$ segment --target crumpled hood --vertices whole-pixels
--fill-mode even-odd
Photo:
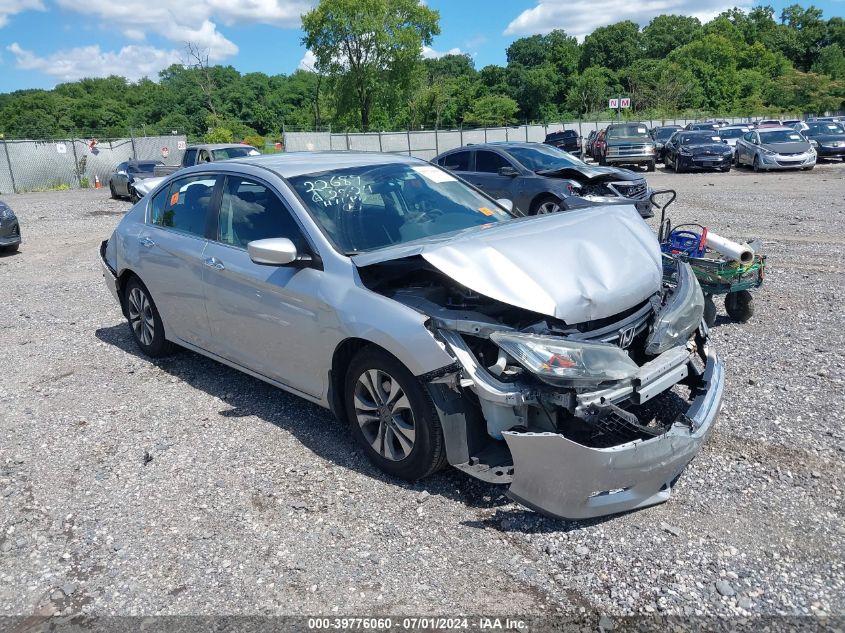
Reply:
[[[358,267],[419,254],[436,268],[459,283],[483,295],[511,305],[559,319],[572,324],[608,317],[637,305],[660,290],[662,281],[661,253],[656,237],[632,205],[607,205],[581,210],[514,220],[500,225],[464,232],[452,238],[413,245],[402,245],[352,257]]]
[[[567,178],[577,180],[584,178],[588,180],[601,180],[606,182],[615,181],[633,181],[644,180],[641,174],[637,174],[631,170],[611,167],[590,165],[586,164],[582,166],[578,165],[574,165],[558,169],[540,170],[537,174],[547,177],[552,177]]]
[[[142,197],[148,194],[162,182],[166,179],[166,175],[165,177],[154,177],[137,180],[133,183],[135,189]]]

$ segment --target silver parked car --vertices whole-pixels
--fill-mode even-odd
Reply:
[[[599,516],[661,503],[713,427],[722,399],[723,367],[708,347],[701,290],[689,266],[681,263],[674,283],[663,283],[660,249],[654,235],[633,206],[608,206],[535,217],[520,217],[437,166],[412,158],[383,153],[289,153],[200,165],[174,174],[130,210],[100,250],[106,284],[120,305],[140,350],[153,357],[167,353],[176,343],[329,408],[344,421],[373,463],[391,475],[415,481],[448,464],[485,481],[510,484],[510,497],[549,515],[572,518]]]
[[[763,127],[746,132],[736,143],[734,151],[734,160],[737,167],[745,165],[750,166],[756,171],[795,169],[811,170],[815,167],[817,159],[817,153],[808,140],[799,132],[791,128],[779,127]]]

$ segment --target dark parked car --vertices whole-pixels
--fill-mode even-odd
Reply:
[[[711,121],[707,121],[705,122],[700,122],[690,123],[686,125],[685,129],[688,131],[716,131],[719,127],[718,123]]]
[[[581,156],[581,138],[576,130],[561,130],[547,134],[543,143],[556,147],[573,155],[577,156]]]
[[[592,130],[588,135],[583,144],[583,151],[582,158],[585,157],[591,156],[592,154],[593,145],[598,134],[598,130]]]
[[[0,251],[7,252],[17,251],[21,241],[21,236],[18,218],[6,203],[0,200]]]
[[[517,210],[525,214],[543,214],[601,204],[633,204],[644,218],[653,214],[650,198],[651,191],[644,177],[629,170],[589,165],[567,153],[548,145],[536,143],[490,143],[461,148],[446,152],[435,158],[433,162],[454,172],[495,199],[507,199],[512,201]]]
[[[134,160],[121,163],[116,167],[115,172],[109,177],[109,187],[112,198],[123,197],[128,197],[136,202],[140,197],[135,191],[133,185],[134,181],[154,177],[155,165],[163,165],[163,162],[152,160]]]
[[[645,165],[649,171],[654,171],[656,163],[656,151],[655,144],[649,135],[647,127],[641,123],[619,123],[609,125],[604,138],[605,143],[599,154],[598,161],[601,165],[613,164],[622,165]]]
[[[605,128],[598,131],[591,146],[590,157],[598,162],[601,155],[606,144],[606,128]]]
[[[656,126],[650,130],[650,135],[655,144],[657,161],[662,163],[664,159],[664,147],[673,134],[682,128],[677,125]]]
[[[803,130],[803,135],[807,138],[814,147],[819,157],[824,158],[840,158],[845,159],[845,127],[841,123],[829,122],[812,122],[807,124],[807,129]]]
[[[665,146],[665,167],[672,167],[678,173],[694,169],[718,169],[725,172],[730,171],[733,154],[731,148],[722,142],[713,132],[684,130],[675,134]]]

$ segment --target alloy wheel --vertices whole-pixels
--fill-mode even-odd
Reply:
[[[537,214],[550,214],[559,212],[561,209],[559,204],[550,200],[539,205],[537,209]]]
[[[143,291],[139,287],[135,287],[130,290],[128,301],[128,316],[130,324],[136,337],[143,345],[147,346],[151,345],[154,338],[155,330],[154,318],[151,303]]]
[[[354,402],[356,419],[365,439],[380,456],[392,461],[401,461],[409,456],[414,446],[415,438],[415,421],[408,398],[398,381],[387,373],[376,369],[368,369],[360,375],[354,389]]]

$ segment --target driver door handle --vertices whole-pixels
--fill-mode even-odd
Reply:
[[[225,268],[224,264],[219,260],[215,257],[205,259],[203,263],[207,266],[216,270],[224,270]]]
[[[149,248],[155,246],[155,242],[150,238],[145,236],[146,237],[139,238],[139,244],[142,246]]]

